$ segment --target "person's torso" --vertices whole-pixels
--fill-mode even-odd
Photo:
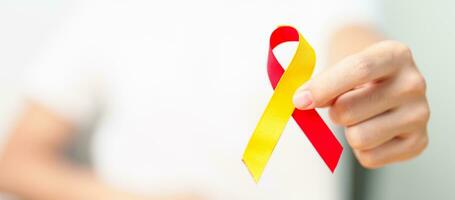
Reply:
[[[304,135],[291,120],[279,142],[259,184],[255,184],[241,160],[243,151],[255,126],[273,91],[268,81],[266,71],[266,61],[269,35],[274,28],[282,23],[295,25],[316,49],[320,49],[321,39],[318,35],[320,28],[317,11],[322,5],[295,1],[282,1],[275,3],[260,1],[243,2],[237,1],[214,2],[210,1],[164,1],[167,2],[139,4],[129,3],[115,5],[103,11],[103,16],[98,16],[99,24],[94,51],[103,65],[105,112],[96,131],[93,143],[95,167],[102,178],[118,186],[144,193],[194,191],[210,195],[215,199],[333,199],[339,197],[336,178],[325,165]],[[291,49],[284,54],[293,54]]]

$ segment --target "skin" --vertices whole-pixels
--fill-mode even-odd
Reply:
[[[426,87],[425,80],[415,64],[411,50],[404,44],[396,41],[382,40],[382,36],[375,34],[373,30],[365,27],[353,26],[342,29],[334,36],[332,46],[335,50],[331,52],[332,66],[314,77],[298,89],[293,97],[296,108],[305,110],[320,107],[329,107],[329,113],[333,122],[345,128],[345,136],[359,162],[366,168],[378,168],[388,164],[410,159],[420,154],[426,147],[428,143],[427,127],[430,111],[425,93]],[[348,37],[355,37],[357,40],[347,40]],[[350,45],[339,45],[350,41]],[[345,49],[340,51],[340,47]]]
[[[15,128],[12,132],[5,147],[4,153],[0,163],[0,188],[5,191],[20,195],[22,198],[31,199],[40,199],[36,197],[46,197],[42,199],[78,199],[94,197],[98,197],[105,188],[92,181],[93,177],[85,170],[71,166],[61,156],[62,148],[68,140],[73,129],[70,124],[38,104],[30,103],[23,114],[17,122]],[[73,191],[67,190],[69,184],[74,189]],[[86,191],[81,193],[78,191]]]
[[[123,200],[127,199],[132,200],[202,200],[202,198],[192,194],[161,194],[154,196],[143,196],[126,192],[110,186],[98,180],[94,174],[89,170],[73,164],[66,160],[63,156],[63,149],[71,139],[72,134],[75,128],[72,124],[55,114],[45,107],[39,104],[30,101],[26,110],[16,123],[16,127],[11,133],[0,161],[0,191],[10,193],[18,196],[22,199],[43,200],[55,200],[59,199],[74,200],[96,199],[105,200]]]
[[[333,34],[330,49],[330,60],[333,66],[316,77],[296,92],[295,105],[301,109],[329,106],[333,121],[346,127],[346,136],[358,159],[365,167],[374,168],[390,163],[408,159],[420,153],[428,143],[426,129],[429,113],[428,106],[425,96],[425,82],[415,66],[409,48],[398,42],[386,41],[372,29],[366,26],[348,26]],[[179,194],[158,194],[152,197],[132,194],[110,186],[102,182],[89,170],[66,161],[62,151],[71,139],[76,127],[68,121],[36,102],[29,102],[24,112],[17,122],[9,137],[0,160],[0,191],[11,193],[24,199],[48,200],[63,199],[71,200],[92,199],[105,199],[114,200],[118,199],[145,200],[204,200],[200,196],[185,193]],[[311,102],[302,107],[307,96]]]

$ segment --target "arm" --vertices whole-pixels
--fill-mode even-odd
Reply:
[[[352,24],[353,25],[344,26],[332,33],[329,40],[328,57],[329,64],[333,65],[337,62],[348,56],[359,52],[379,41],[384,40],[384,36],[382,35],[372,27],[364,25],[360,25]]]
[[[90,199],[108,200],[198,200],[203,198],[196,195],[190,194],[174,194],[162,195],[151,197],[145,197],[132,194],[110,187],[97,180],[95,176],[87,169],[75,166],[65,160],[61,154],[66,144],[71,138],[71,134],[74,130],[73,126],[68,122],[51,112],[47,108],[35,103],[30,103],[11,134],[7,143],[3,156],[0,160],[0,191],[11,193],[25,199],[48,200],[62,199],[69,200],[92,200]]]
[[[333,35],[330,45],[329,59],[331,66],[298,89],[294,97],[294,103],[298,109],[311,109],[317,107],[329,107],[330,116],[333,122],[345,127],[346,138],[360,163],[366,168],[377,168],[392,163],[407,160],[416,156],[424,150],[428,144],[427,125],[429,118],[429,108],[425,92],[426,88],[424,79],[415,64],[411,50],[405,45],[396,41],[384,41],[382,36],[369,27],[359,26],[344,27]]]
[[[15,128],[11,134],[5,148],[4,155],[0,162],[0,189],[14,194],[27,199],[67,199],[71,200],[82,199],[106,199],[107,195],[112,193],[111,189],[98,182],[92,174],[87,170],[76,167],[71,165],[65,161],[61,154],[62,150],[70,138],[73,131],[71,124],[57,116],[38,104],[30,103],[27,107],[25,112],[18,121]]]

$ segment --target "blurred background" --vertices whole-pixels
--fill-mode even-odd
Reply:
[[[455,60],[453,55],[455,51],[455,14],[454,9],[455,1],[447,0],[420,1],[404,0],[385,0],[380,2],[383,12],[383,30],[388,37],[405,42],[413,49],[417,63],[428,82],[428,94],[431,106],[432,115],[429,127],[430,145],[423,155],[414,160],[404,164],[388,166],[382,169],[372,171],[357,169],[355,196],[359,199],[377,200],[382,199],[455,199],[455,175],[453,171],[455,167],[455,132],[452,125],[455,118],[455,90]],[[0,154],[6,132],[20,109],[20,100],[18,92],[19,82],[18,78],[21,71],[36,55],[39,48],[48,38],[48,34],[59,26],[64,19],[73,11],[77,1],[61,0],[32,1],[24,0],[0,0]],[[83,160],[85,156],[83,150],[75,154]],[[9,198],[0,196],[0,200]]]

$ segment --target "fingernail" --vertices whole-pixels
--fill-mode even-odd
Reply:
[[[296,108],[299,109],[310,109],[314,107],[313,104],[313,98],[312,94],[308,91],[306,90],[302,90],[304,91],[299,91],[294,95],[293,102]]]

